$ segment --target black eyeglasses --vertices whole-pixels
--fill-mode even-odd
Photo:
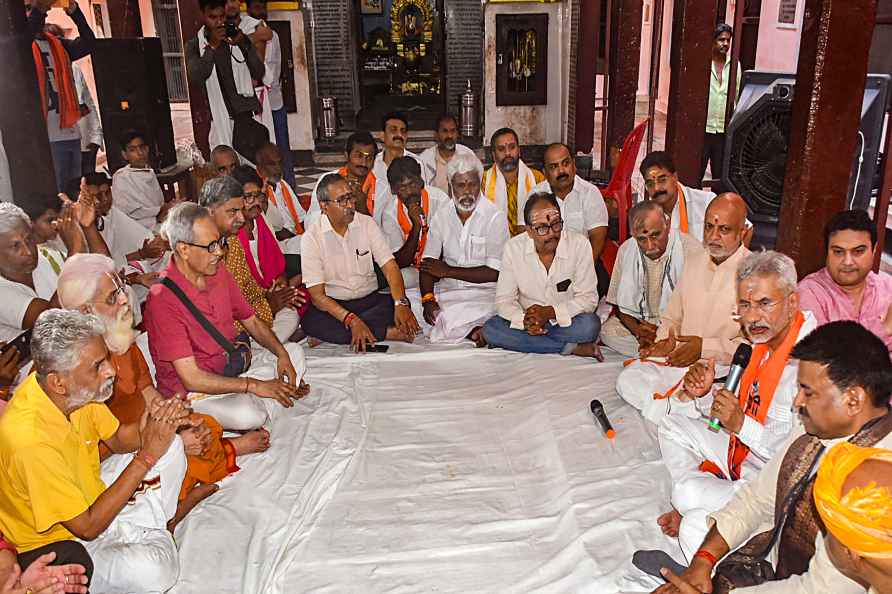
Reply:
[[[540,236],[545,236],[551,231],[559,234],[562,230],[564,224],[562,220],[557,220],[549,225],[545,224],[532,227],[535,233]]]
[[[336,199],[331,199],[322,202],[327,202],[332,203],[342,209],[346,208],[351,205],[355,205],[356,201],[356,198],[352,196]]]
[[[191,246],[204,249],[212,254],[216,252],[222,252],[226,250],[228,246],[228,237],[223,237],[205,245],[189,242],[182,242]]]

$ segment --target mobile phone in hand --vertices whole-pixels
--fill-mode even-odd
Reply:
[[[367,346],[366,350],[367,352],[384,353],[388,352],[390,346],[388,345],[378,343],[376,344]]]

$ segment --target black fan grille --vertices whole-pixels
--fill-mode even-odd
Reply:
[[[790,127],[791,111],[789,102],[781,100],[764,102],[733,135],[728,176],[734,188],[745,198],[754,212],[762,214],[777,216],[780,208],[783,190]]]

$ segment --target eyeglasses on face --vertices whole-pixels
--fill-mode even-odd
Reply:
[[[537,225],[532,227],[535,233],[540,236],[544,236],[549,234],[549,232],[560,233],[562,230],[564,224],[562,220],[557,220],[550,224]]]
[[[206,244],[200,244],[189,242],[182,242],[191,246],[203,249],[212,254],[216,252],[222,252],[226,250],[228,242],[228,237],[224,237]]]
[[[243,196],[246,205],[259,201],[264,197],[264,192],[260,191],[253,192],[245,192]]]
[[[355,205],[356,199],[354,196],[348,196],[337,199],[331,199],[322,202],[327,202],[333,204],[342,209],[352,205]]]

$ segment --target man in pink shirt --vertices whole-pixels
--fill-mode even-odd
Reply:
[[[872,271],[877,237],[876,226],[864,210],[848,210],[836,214],[825,227],[826,267],[804,278],[798,285],[801,306],[804,311],[812,311],[820,325],[834,321],[845,320],[858,322],[882,339],[892,352],[892,276],[883,273],[879,274]]]

